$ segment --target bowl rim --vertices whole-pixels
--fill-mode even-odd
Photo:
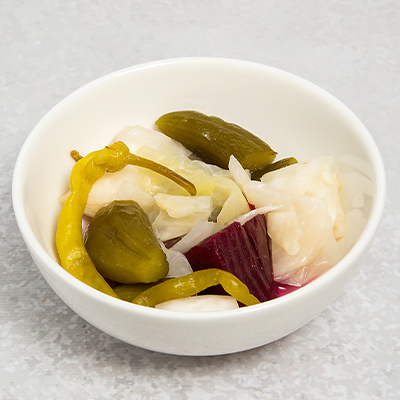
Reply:
[[[197,321],[214,319],[235,318],[244,314],[249,314],[274,307],[283,303],[294,302],[327,285],[344,271],[358,261],[370,244],[378,228],[384,210],[386,193],[386,178],[384,164],[378,148],[370,133],[354,113],[343,103],[324,89],[309,81],[290,72],[274,67],[250,61],[219,57],[183,57],[164,59],[138,64],[115,71],[100,77],[89,82],[72,92],[57,103],[44,115],[28,135],[18,155],[13,172],[12,183],[12,203],[17,224],[24,240],[31,253],[48,265],[59,278],[75,288],[80,292],[101,303],[120,308],[129,312],[152,316],[170,321],[175,320]],[[212,64],[254,69],[279,75],[305,86],[314,93],[323,97],[347,116],[356,127],[359,135],[363,137],[369,152],[375,175],[375,189],[373,206],[366,225],[360,237],[349,252],[338,263],[316,279],[299,289],[278,298],[249,307],[245,307],[234,310],[198,313],[182,312],[166,312],[162,310],[135,305],[109,296],[92,288],[75,278],[62,268],[46,251],[40,244],[28,222],[21,195],[23,178],[26,172],[24,160],[30,151],[30,146],[41,134],[41,127],[65,104],[72,101],[83,93],[116,77],[137,72],[145,69],[158,68],[181,63],[189,65],[200,64]]]

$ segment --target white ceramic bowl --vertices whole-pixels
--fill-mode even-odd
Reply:
[[[213,58],[189,58],[168,60],[140,65],[113,73],[88,84],[70,95],[54,107],[38,124],[31,133],[22,148],[16,164],[13,179],[13,202],[16,218],[23,237],[34,261],[48,283],[62,300],[81,317],[106,333],[131,344],[155,351],[183,355],[215,355],[236,352],[267,344],[293,332],[311,320],[337,297],[345,284],[354,274],[363,255],[368,249],[378,226],[383,211],[385,194],[385,177],[383,164],[376,145],[365,127],[349,109],[328,93],[303,79],[277,69],[248,62]],[[60,209],[58,198],[67,188],[69,176],[73,163],[69,155],[70,149],[77,149],[83,154],[105,146],[124,125],[140,124],[151,128],[159,115],[177,109],[193,109],[217,116],[238,124],[265,139],[279,154],[280,158],[293,155],[302,161],[316,155],[338,156],[352,154],[370,163],[373,186],[373,203],[366,226],[354,247],[338,264],[322,276],[305,287],[283,297],[255,306],[231,311],[195,314],[165,311],[138,306],[112,298],[89,287],[72,277],[59,265],[55,245],[55,230]]]

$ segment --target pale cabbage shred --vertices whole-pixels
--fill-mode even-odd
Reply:
[[[251,181],[249,172],[243,169],[237,160],[232,156],[229,165],[229,171],[189,158],[190,152],[179,143],[154,130],[138,126],[126,127],[114,138],[124,142],[133,153],[165,165],[193,183],[197,189],[197,196],[191,196],[182,188],[165,177],[139,167],[128,166],[116,173],[107,174],[95,183],[90,193],[85,213],[90,218],[101,208],[114,200],[135,199],[148,215],[154,231],[160,242],[186,235],[183,240],[168,250],[162,245],[170,265],[169,277],[182,276],[192,271],[183,253],[199,242],[250,211],[248,203],[253,204],[257,209],[251,213],[264,212],[267,217],[268,234],[271,238],[274,275],[276,281],[297,286],[304,285],[338,262],[343,255],[340,246],[340,240],[346,232],[346,216],[341,204],[339,193],[341,182],[340,174],[335,171],[334,159],[330,157],[315,157],[306,162],[293,165],[264,175],[260,181]],[[218,214],[216,222],[208,222],[214,210]],[[353,218],[360,219],[358,214]]]
[[[189,297],[170,300],[166,301],[155,306],[156,309],[169,310],[167,311],[194,312],[204,312],[223,311],[228,310],[235,309],[239,308],[238,304],[235,298],[231,296],[223,295],[202,295],[200,296],[195,296]]]

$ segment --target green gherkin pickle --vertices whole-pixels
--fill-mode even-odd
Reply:
[[[91,221],[84,235],[85,248],[100,274],[104,277],[113,281],[127,284],[156,282],[165,277],[169,269],[165,254],[161,248],[153,232],[147,216],[136,201],[114,201],[97,212]]]
[[[232,154],[239,161],[243,168],[248,169],[252,172],[260,168],[273,162],[277,153],[267,144],[262,140],[250,132],[235,124],[227,122],[220,118],[213,116],[208,116],[202,113],[195,111],[189,110],[172,112],[162,115],[156,122],[157,127],[166,135],[178,141],[195,154],[199,158],[208,163],[214,164],[226,169],[228,168],[229,159]]]

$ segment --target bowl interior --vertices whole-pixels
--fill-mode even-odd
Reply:
[[[364,126],[346,107],[332,96],[310,83],[280,70],[247,62],[219,59],[179,59],[147,64],[120,71],[97,80],[76,91],[58,104],[40,121],[28,138],[20,154],[14,174],[13,191],[15,213],[23,236],[34,256],[49,264],[51,259],[58,263],[54,240],[57,221],[60,207],[58,199],[68,188],[68,178],[74,163],[68,154],[73,148],[84,154],[107,145],[123,126],[139,124],[152,129],[156,120],[162,114],[173,110],[192,109],[217,116],[240,125],[261,137],[278,153],[278,158],[294,156],[303,161],[315,155],[335,156],[354,155],[369,163],[373,185],[373,205],[366,230],[364,248],[375,231],[382,212],[384,199],[384,175],[382,161],[374,143]],[[55,263],[50,268],[58,268]]]

